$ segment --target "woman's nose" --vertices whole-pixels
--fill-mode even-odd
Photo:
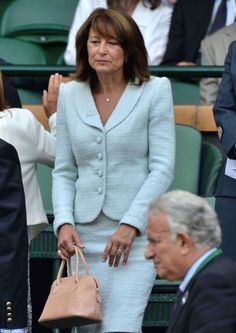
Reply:
[[[99,52],[103,54],[107,52],[107,44],[104,42],[102,42],[100,43]]]

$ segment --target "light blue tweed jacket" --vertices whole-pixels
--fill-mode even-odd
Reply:
[[[94,220],[101,211],[110,218],[116,220],[120,223],[127,223],[144,232],[147,218],[147,208],[152,199],[167,191],[172,182],[174,174],[175,152],[175,131],[171,88],[169,79],[153,77],[149,81],[140,86],[129,83],[104,127],[101,121],[89,86],[85,83],[72,82],[61,85],[58,104],[57,123],[57,142],[55,168],[53,172],[53,200],[55,219],[54,224],[55,234],[63,223],[88,223]]]

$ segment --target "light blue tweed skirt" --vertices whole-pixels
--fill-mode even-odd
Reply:
[[[109,267],[107,262],[102,263],[102,255],[109,237],[114,233],[118,226],[118,222],[110,219],[101,213],[95,221],[87,224],[76,224],[76,229],[85,245],[84,253],[91,273],[98,279],[102,302],[102,312],[103,320],[101,324],[90,325],[78,328],[78,333],[96,333],[119,332],[125,332],[142,333],[142,326],[143,316],[156,275],[152,262],[146,260],[144,256],[145,247],[147,243],[145,235],[137,237],[133,243],[129,256],[127,264],[125,265],[120,264],[117,268]]]

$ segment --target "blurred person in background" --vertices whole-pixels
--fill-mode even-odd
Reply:
[[[25,199],[27,219],[28,239],[29,243],[33,239],[48,225],[48,220],[43,205],[37,175],[37,163],[41,163],[50,166],[54,165],[55,152],[56,118],[56,114],[50,109],[45,106],[45,112],[49,119],[49,125],[51,132],[45,129],[41,123],[36,118],[30,110],[14,107],[10,107],[5,99],[4,87],[8,89],[8,85],[4,84],[0,72],[0,138],[13,145],[17,151],[21,166],[22,177],[25,194]],[[44,104],[50,105],[51,101],[57,99],[58,88],[61,81],[61,77],[58,73],[50,77],[49,85],[50,91],[44,91],[43,98]],[[30,299],[30,281],[28,281],[29,286],[28,291],[28,330],[30,333],[31,327],[31,323],[32,317]],[[11,92],[9,97],[12,98]]]
[[[222,245],[224,252],[236,262],[236,173],[236,133],[235,129],[236,119],[236,41],[233,41],[230,45],[225,61],[224,70],[218,93],[213,109],[214,116],[217,127],[219,139],[226,157],[226,162],[219,178],[215,195],[216,197],[216,204],[215,208],[218,214],[223,234]]]
[[[178,0],[174,7],[168,39],[168,42],[162,64],[167,65],[174,65],[185,66],[201,64],[200,43],[204,37],[211,34],[220,29],[233,23],[236,16],[236,4],[235,0]]]
[[[49,124],[51,132],[47,131],[43,126],[36,118],[31,111],[22,108],[8,107],[4,97],[2,78],[0,73],[0,91],[1,95],[0,102],[0,137],[14,146],[18,153],[21,165],[23,183],[25,191],[27,218],[28,231],[29,241],[35,237],[47,226],[48,222],[43,206],[41,195],[37,178],[37,162],[51,166],[54,164],[55,152],[56,118],[56,113],[47,115],[49,119]],[[61,78],[57,73],[58,84],[59,86]],[[44,95],[46,99],[47,92],[45,90]],[[54,80],[54,76],[50,79]]]
[[[0,314],[0,333],[6,333],[10,332],[15,333],[29,333],[30,331],[27,325],[27,271],[28,245],[26,216],[24,188],[22,183],[21,168],[17,152],[13,146],[0,138]],[[0,108],[2,103],[2,90],[0,90]],[[2,84],[0,80],[0,89]]]
[[[228,48],[232,41],[236,40],[236,21],[234,23],[226,27],[219,30],[211,35],[204,38],[201,43],[201,65],[208,66],[224,66],[225,58],[228,52]],[[219,85],[221,81],[221,78],[211,77],[204,78],[200,80],[200,104],[214,104],[218,93]]]
[[[109,8],[116,7],[125,10],[136,22],[142,32],[148,54],[148,65],[158,65],[161,63],[167,44],[167,38],[169,30],[172,13],[172,9],[161,3],[161,0],[89,0],[91,1],[84,0],[80,0],[78,4],[68,38],[68,42],[65,53],[64,58],[67,65],[76,65],[76,50],[75,46],[76,34],[83,23],[96,7]]]

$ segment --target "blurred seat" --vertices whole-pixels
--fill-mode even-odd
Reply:
[[[0,37],[0,57],[6,61],[12,64],[27,65],[46,65],[47,63],[46,55],[43,49],[39,45],[21,40],[10,38]]]
[[[209,142],[203,141],[202,150],[201,167],[200,174],[201,172],[199,195],[206,197],[213,196],[215,192],[216,187],[218,178],[222,169],[224,161],[224,157],[220,149],[213,144]]]
[[[187,125],[176,124],[176,153],[175,176],[174,180],[171,186],[171,189],[180,189],[188,191],[204,197],[208,197],[207,201],[214,206],[214,199],[209,197],[214,197],[217,181],[223,165],[224,159],[223,155],[219,148],[212,143],[202,140],[202,134],[196,129]]]
[[[73,19],[74,13],[79,0],[42,0],[38,1],[26,0],[15,0],[8,5],[3,14],[1,23],[0,34],[6,37],[13,37],[41,44],[44,48],[47,54],[49,64],[56,64],[58,55],[60,55],[65,49],[67,43],[68,35]],[[54,45],[50,46],[52,42]]]
[[[1,0],[0,3],[0,23],[2,20],[2,16],[6,8],[13,0]]]
[[[0,58],[6,61],[7,63],[15,65],[47,65],[47,60],[45,52],[40,46],[34,43],[29,42],[12,38],[0,37]],[[22,103],[33,104],[41,104],[42,100],[42,92],[33,89],[25,88],[25,86],[21,86],[18,82],[23,82],[22,80],[26,81],[27,79],[21,78],[16,75],[13,82],[17,88]],[[30,86],[32,85],[28,84]]]
[[[1,36],[10,36],[19,37],[23,39],[41,43],[46,43],[54,41],[60,41],[67,42],[67,36],[73,19],[74,13],[78,0],[42,0],[38,1],[26,0],[15,0],[8,5],[3,14],[1,25]]]
[[[171,186],[171,189],[180,189],[188,191],[193,193],[198,194],[199,189],[200,175],[201,151],[202,145],[202,137],[200,132],[196,129],[190,126],[178,124],[176,124],[176,154],[175,171],[175,175],[174,180]]]
[[[172,90],[173,94],[173,100],[175,105],[182,104],[194,104],[198,105],[200,101],[200,91],[198,82],[193,82],[189,81],[189,82],[182,80],[175,79],[171,79]]]

